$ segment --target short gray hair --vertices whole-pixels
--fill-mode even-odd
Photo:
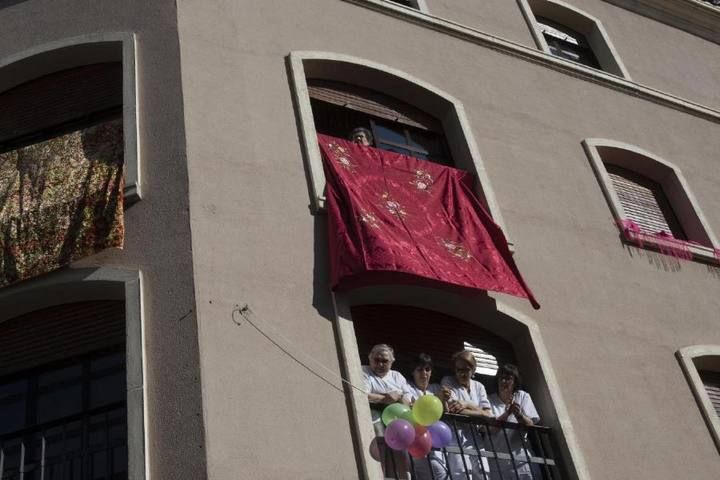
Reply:
[[[387,352],[394,362],[394,351],[392,347],[386,344],[375,344],[371,349],[368,355],[368,358],[372,358],[374,354],[380,353]]]

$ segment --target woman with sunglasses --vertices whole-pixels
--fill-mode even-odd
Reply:
[[[471,351],[464,350],[454,354],[450,361],[456,375],[444,377],[441,382],[442,386],[440,398],[445,401],[449,412],[463,415],[485,417],[492,417],[491,406],[484,385],[472,378],[477,366],[477,362]],[[482,442],[477,433],[473,432],[473,424],[461,423],[456,427],[454,446],[461,446],[464,451],[474,451],[473,455],[466,455],[452,454],[448,455],[451,478],[466,479],[485,479],[483,472],[488,472],[488,464],[486,459],[479,456],[478,445],[482,451]]]

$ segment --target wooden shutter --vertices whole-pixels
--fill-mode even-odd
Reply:
[[[0,94],[0,144],[95,115],[102,112],[118,111],[122,105],[122,65],[118,63],[105,63],[79,67],[62,71],[45,76],[20,85]]]
[[[379,343],[387,343],[395,349],[397,362],[395,367],[409,376],[408,367],[418,353],[428,353],[436,366],[432,382],[439,382],[442,375],[450,373],[450,356],[456,352],[464,349],[464,341],[496,357],[499,364],[508,363],[516,363],[514,351],[510,343],[488,331],[451,316],[429,310],[399,305],[364,305],[352,307],[351,312],[357,340],[361,362],[367,365],[367,355],[372,346]]]
[[[605,164],[613,186],[628,219],[632,220],[638,224],[644,233],[657,233],[661,231],[671,232],[676,239],[687,239],[661,185],[647,178],[626,169],[610,164]]]
[[[380,118],[393,121],[417,128],[438,132],[442,132],[442,127],[439,121],[430,115],[412,106],[379,92],[357,86],[335,81],[308,79],[309,96],[313,99],[336,105]]]
[[[125,343],[125,314],[123,301],[89,301],[60,305],[25,314],[0,323],[0,376],[87,353]]]
[[[716,413],[720,416],[720,372],[700,371],[699,373],[706,391],[715,409]]]

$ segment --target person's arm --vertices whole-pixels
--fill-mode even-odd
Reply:
[[[399,402],[405,403],[402,393],[403,392],[395,391],[394,392],[382,393],[368,393],[368,400],[374,403],[389,404]]]

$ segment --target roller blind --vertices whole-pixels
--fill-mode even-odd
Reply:
[[[412,106],[384,94],[366,88],[334,81],[310,79],[308,83],[309,94],[311,98],[365,113],[377,117],[397,122],[417,128],[438,132],[442,132],[442,126],[438,120],[426,113]]]
[[[610,164],[605,165],[613,186],[628,219],[632,220],[639,225],[644,233],[657,233],[661,231],[671,232],[676,239],[687,239],[661,185],[647,178],[626,169]]]
[[[123,301],[89,301],[60,305],[32,312],[0,323],[0,376],[87,353],[107,348],[125,343],[125,314]]]
[[[711,401],[718,416],[720,416],[720,372],[700,371],[699,373],[706,391]]]

